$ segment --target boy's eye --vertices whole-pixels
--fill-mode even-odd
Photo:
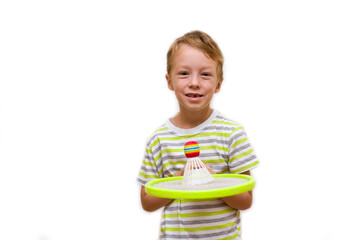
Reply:
[[[186,76],[184,75],[188,75],[188,73],[184,71],[180,72],[179,71],[179,75]]]
[[[202,73],[203,76],[211,76],[211,74],[209,73]]]

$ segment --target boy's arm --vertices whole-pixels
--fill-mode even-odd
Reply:
[[[144,186],[141,186],[141,201],[143,209],[146,211],[152,212],[170,203],[174,199],[168,199],[155,197],[150,195],[146,193],[145,188]]]
[[[143,209],[146,211],[152,212],[163,207],[173,201],[173,199],[168,199],[152,196],[146,193],[145,188],[144,186],[141,186],[141,201]],[[182,176],[184,172],[184,168],[177,173],[173,176]]]
[[[250,208],[252,204],[252,191],[248,191],[240,194],[228,197],[223,197],[222,200],[229,206],[236,209],[241,210],[245,210]],[[250,172],[250,170],[249,170],[242,173],[241,174],[251,175]]]

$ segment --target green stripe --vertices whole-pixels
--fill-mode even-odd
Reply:
[[[165,168],[171,165],[172,166],[182,165],[186,165],[187,161],[188,160],[179,161],[173,162],[175,161],[168,161],[170,160],[166,161],[167,162],[163,164],[163,168]],[[211,159],[209,160],[200,160],[205,164],[222,163],[224,163],[224,160],[222,159]]]
[[[214,145],[210,146],[206,146],[200,147],[200,150],[214,150],[216,149],[221,150],[227,152],[228,150],[228,148],[222,147],[217,145]]]
[[[147,166],[156,167],[156,164],[153,162],[148,162],[145,160],[144,159],[143,164]]]
[[[225,169],[218,173],[221,174],[229,174],[230,172],[228,168]]]
[[[252,149],[249,150],[241,154],[237,155],[229,160],[230,163],[235,160],[239,159],[248,155],[252,153],[253,153],[254,150]]]
[[[158,159],[162,157],[162,154],[160,152],[154,159],[154,160],[156,163]]]
[[[180,217],[182,218],[197,217],[210,216],[214,216],[223,214],[228,213],[234,211],[234,209],[230,208],[228,208],[228,209],[220,211],[208,212],[199,212],[189,213],[177,214],[179,213],[173,214],[167,214],[163,215],[163,218],[176,218]]]
[[[168,130],[168,127],[162,127],[164,128],[160,128],[153,132],[156,133],[161,131],[165,131]]]
[[[255,161],[255,162],[244,167],[237,169],[233,171],[231,171],[232,174],[237,173],[243,172],[260,163],[258,162],[260,161]]]
[[[222,124],[236,126],[239,124],[229,122],[214,120],[210,123],[215,124]]]
[[[243,143],[249,139],[245,138],[243,139],[241,139],[232,144],[231,148],[235,148],[236,146]]]
[[[160,139],[156,139],[150,146],[152,147],[150,148],[154,148],[154,146],[158,144],[160,141]]]
[[[139,175],[145,178],[150,178],[152,179],[157,178],[155,179],[161,178],[157,175],[147,175],[141,172],[139,172]]]
[[[163,149],[162,148],[161,153],[165,153],[180,152],[184,152],[184,149],[182,148],[178,149]]]
[[[207,199],[177,199],[172,202],[173,203],[192,203],[205,202],[209,202],[216,201],[219,199],[217,198],[211,198]]]
[[[172,137],[162,137],[158,138],[162,141],[165,140],[171,140],[175,141],[176,140],[181,140],[196,137],[204,137],[213,136],[226,137],[230,137],[230,133],[222,133],[212,132],[204,133],[203,131],[203,133],[188,135]]]
[[[234,235],[224,238],[218,240],[230,240],[235,239],[240,236],[238,235],[240,234],[236,233]],[[239,229],[241,228],[238,228],[239,233],[241,231]]]
[[[201,227],[185,228],[174,228],[170,227],[162,228],[162,231],[168,231],[185,232],[197,232],[204,231],[215,230],[227,228],[232,226],[237,223],[236,222],[232,222],[225,224],[221,225],[205,227]]]
[[[240,130],[241,130],[245,129],[241,126],[240,126],[236,128],[232,131],[231,135],[232,134]]]
[[[185,165],[186,163],[186,161],[179,161],[175,162],[171,161],[167,161],[164,165],[163,163],[163,168],[165,168],[171,165],[172,166],[181,165],[181,164]]]
[[[204,146],[200,147],[200,152],[206,150],[219,150],[227,152],[228,150],[228,148],[219,146],[217,145],[212,145],[210,146]],[[179,149],[173,148],[169,148],[171,149],[162,149],[161,152],[162,154],[166,153],[181,152],[187,152],[185,153],[192,152],[196,152],[196,150],[190,150],[192,151],[186,150],[183,149],[185,148],[177,148]]]
[[[208,160],[202,160],[205,164],[212,163],[222,163],[226,162],[226,159],[210,159]]]

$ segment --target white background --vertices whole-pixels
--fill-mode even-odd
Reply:
[[[357,1],[338,0],[330,1],[311,0],[293,1],[215,1],[209,0],[157,1],[82,1],[78,0],[50,1],[12,1],[0,2],[0,240],[88,240],[157,239],[161,212],[147,213],[141,209],[136,178],[142,159],[146,140],[155,128],[177,112],[177,104],[172,92],[168,90],[165,81],[166,53],[173,40],[188,31],[197,29],[207,32],[217,41],[225,56],[225,79],[221,92],[214,98],[213,107],[228,117],[243,123],[262,164],[252,171],[257,180],[253,208],[242,213],[243,240],[274,239],[304,239],[311,240],[360,239],[358,227],[360,213],[358,187],[360,119],[359,115],[360,45],[360,9]]]

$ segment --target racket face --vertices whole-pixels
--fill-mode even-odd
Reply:
[[[254,187],[255,181],[253,177],[248,175],[238,174],[215,174],[214,177],[214,181],[208,183],[196,185],[189,185],[185,184],[182,177],[175,177],[165,178],[149,181],[145,186],[146,192],[153,196],[165,198],[176,199],[196,199],[217,198],[235,195],[238,194],[249,191]]]

